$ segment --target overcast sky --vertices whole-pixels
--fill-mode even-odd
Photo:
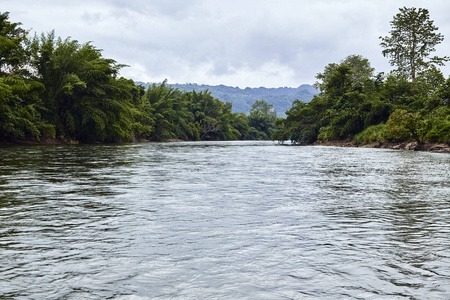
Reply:
[[[74,1],[58,0],[0,0],[0,12],[9,11],[11,21],[23,23],[22,27],[38,34],[55,30],[57,36],[75,39],[82,43],[92,41],[94,46],[103,50],[103,56],[128,65],[121,73],[125,77],[140,81],[157,82],[168,79],[169,83],[199,83],[215,85],[222,84],[242,87],[296,87],[302,84],[314,84],[316,74],[322,71],[328,63],[338,62],[350,54],[357,54],[369,59],[376,72],[387,72],[391,69],[387,58],[382,57],[379,37],[388,35],[392,18],[403,6],[429,9],[432,20],[446,39],[437,48],[436,54],[441,56],[450,55],[450,1],[438,0],[417,1],[411,0],[207,0],[81,0]],[[450,66],[441,69],[447,78],[450,74]]]

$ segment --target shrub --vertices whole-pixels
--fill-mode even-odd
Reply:
[[[426,130],[425,139],[431,142],[438,142],[450,144],[450,108],[444,107],[440,107],[429,114],[425,120],[425,126]]]
[[[358,144],[364,144],[373,143],[375,142],[382,143],[386,141],[386,126],[383,122],[381,124],[370,126],[360,133],[356,134],[354,138],[354,142]]]

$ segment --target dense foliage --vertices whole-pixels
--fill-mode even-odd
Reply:
[[[359,144],[414,141],[420,144],[427,142],[437,142],[450,144],[450,78],[446,80],[436,65],[441,64],[446,58],[441,59],[436,57],[427,62],[424,60],[442,39],[441,35],[434,33],[436,29],[428,18],[428,11],[402,8],[392,23],[396,27],[391,32],[392,36],[383,39],[382,46],[387,47],[383,54],[392,55],[395,59],[391,62],[399,68],[387,75],[381,73],[375,74],[368,60],[358,55],[351,55],[337,64],[330,64],[316,77],[319,81],[314,85],[321,91],[310,103],[296,101],[286,113],[287,118],[277,120],[278,129],[272,138],[281,141],[289,140],[298,144],[307,144],[319,141],[342,140],[355,142]],[[407,30],[401,26],[421,31],[411,35],[402,34]],[[402,38],[413,37],[413,42],[399,39],[399,33]],[[424,45],[418,49],[418,45]]]
[[[0,13],[0,141],[8,141],[53,139],[69,142],[121,142],[141,140],[160,141],[173,139],[200,140],[272,139],[282,141],[289,140],[298,144],[309,144],[317,141],[344,140],[360,144],[414,141],[418,143],[435,142],[450,144],[450,78],[446,79],[437,67],[448,59],[435,57],[426,60],[437,44],[442,41],[442,35],[435,33],[437,29],[429,19],[428,11],[404,8],[393,18],[391,36],[382,38],[383,53],[392,58],[391,63],[398,68],[389,74],[375,73],[368,60],[359,55],[350,55],[340,62],[327,65],[322,72],[317,74],[315,87],[320,91],[310,102],[294,101],[285,118],[277,118],[274,106],[261,99],[252,103],[248,114],[232,112],[232,104],[215,99],[208,90],[194,91],[180,90],[164,83],[144,87],[118,75],[124,66],[102,56],[101,51],[89,43],[82,44],[74,40],[57,38],[53,32],[32,37],[17,23],[10,22],[8,13]]]
[[[89,43],[81,44],[76,40],[56,38],[54,32],[30,38],[27,31],[20,28],[21,24],[8,22],[9,14],[4,12],[0,16],[0,141],[39,140],[46,138],[56,139],[69,142],[116,142],[142,140],[160,141],[172,139],[195,140],[218,140],[257,139],[268,138],[274,125],[273,110],[264,111],[271,116],[265,119],[264,112],[257,117],[240,113],[232,113],[230,103],[224,103],[215,98],[207,91],[195,92],[182,92],[165,84],[149,86],[147,90],[142,86],[137,85],[131,80],[118,76],[119,72],[124,66],[102,56],[101,51]],[[269,105],[261,99],[260,104]]]

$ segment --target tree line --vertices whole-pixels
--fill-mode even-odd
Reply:
[[[360,144],[415,141],[419,144],[434,142],[450,144],[450,78],[446,80],[438,67],[448,61],[449,57],[429,57],[436,47],[444,38],[430,19],[428,10],[404,7],[392,18],[390,36],[381,37],[382,54],[390,59],[391,64],[396,69],[388,74],[375,73],[368,60],[359,55],[350,55],[340,62],[327,65],[322,72],[317,74],[315,87],[321,92],[308,104],[296,100],[286,114],[286,118],[277,120],[278,129],[272,138],[281,141],[289,140],[298,144],[310,144],[318,141],[343,140]]]
[[[382,53],[396,69],[388,74],[376,73],[368,60],[360,55],[350,55],[338,63],[330,63],[316,77],[315,87],[321,92],[308,103],[295,100],[284,118],[277,118],[275,109],[264,100],[256,100],[248,114],[233,113],[231,103],[218,101],[208,91],[194,92],[180,91],[164,83],[159,85],[153,84],[146,89],[130,80],[119,76],[119,71],[125,66],[102,56],[101,51],[89,43],[82,44],[75,40],[56,37],[54,32],[32,36],[17,23],[9,22],[9,13],[0,13],[0,141],[6,141],[55,139],[68,142],[123,142],[144,140],[163,141],[172,139],[203,140],[271,139],[281,141],[289,140],[297,144],[310,144],[318,141],[343,140],[360,144],[415,141],[419,144],[427,142],[450,143],[450,78],[446,80],[438,67],[449,61],[448,57],[429,57],[444,38],[430,19],[428,10],[402,7],[391,23],[390,35],[381,38]]]
[[[192,140],[214,140],[269,139],[273,132],[276,114],[272,106],[263,100],[255,101],[248,116],[242,113],[233,113],[231,103],[224,103],[213,97],[208,91],[196,92],[187,92],[172,88],[165,83],[158,85],[154,84],[146,89],[130,80],[119,76],[119,71],[125,66],[102,56],[101,51],[89,43],[82,44],[75,40],[56,37],[54,32],[30,37],[29,32],[21,27],[21,23],[9,22],[9,13],[0,13],[0,141],[9,141],[55,139],[67,142],[123,142],[143,140],[160,141],[173,139]]]

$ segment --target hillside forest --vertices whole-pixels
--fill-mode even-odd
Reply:
[[[427,9],[401,8],[391,23],[392,29],[387,37],[380,37],[384,55],[396,69],[388,73],[376,73],[367,59],[359,55],[350,55],[339,62],[327,65],[316,77],[315,87],[319,92],[310,102],[294,101],[285,118],[278,118],[274,107],[263,99],[254,99],[248,114],[233,112],[231,103],[219,101],[208,90],[194,91],[181,90],[165,83],[145,87],[119,75],[120,70],[126,66],[102,56],[101,51],[89,43],[57,37],[54,32],[33,36],[18,23],[9,22],[9,13],[0,13],[0,142],[34,141],[38,142],[55,141],[71,143],[110,143],[139,141],[194,140],[272,139],[280,141],[290,141],[296,144],[309,144],[322,141],[348,141],[359,144],[415,141],[418,145],[429,142],[450,144],[450,79],[446,79],[438,68],[448,61],[447,57],[429,57],[443,38],[430,19]]]

